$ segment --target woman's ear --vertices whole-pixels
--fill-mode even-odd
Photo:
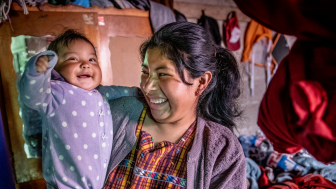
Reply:
[[[205,90],[212,78],[212,73],[210,71],[206,71],[199,79],[199,85],[197,90],[197,94],[200,94]]]

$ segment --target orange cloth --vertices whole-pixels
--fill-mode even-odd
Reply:
[[[244,45],[244,49],[242,57],[241,62],[246,62],[250,60],[251,60],[251,55],[250,57],[252,50],[252,46],[257,42],[263,38],[266,37],[270,40],[272,39],[272,34],[271,30],[262,25],[255,21],[251,19],[251,21],[246,32],[245,37]]]

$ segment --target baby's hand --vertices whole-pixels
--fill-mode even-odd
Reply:
[[[47,55],[43,55],[39,57],[36,62],[36,69],[38,73],[42,73],[46,72],[46,71],[49,66],[49,62],[48,57]]]

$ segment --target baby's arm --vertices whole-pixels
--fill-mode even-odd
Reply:
[[[18,89],[19,87],[19,95],[20,101],[24,103],[28,107],[32,109],[36,110],[40,112],[47,112],[48,105],[52,102],[53,94],[52,96],[50,84],[51,71],[57,62],[57,55],[52,51],[46,51],[33,56],[28,62],[25,71],[22,76],[19,82]]]
[[[125,96],[139,96],[140,92],[140,89],[136,87],[115,86],[114,85],[110,86],[103,86],[101,85],[97,88],[101,95],[106,97],[107,100],[111,100]]]

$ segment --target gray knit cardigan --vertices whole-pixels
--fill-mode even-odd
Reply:
[[[242,188],[246,189],[246,161],[240,144],[235,135],[227,128],[214,122],[207,121],[199,117],[198,116],[197,121],[196,133],[191,150],[189,151],[187,159],[187,189],[194,189],[209,188],[213,189],[217,188],[234,189]],[[137,123],[144,106],[143,102],[134,97],[123,97],[115,100],[109,101],[113,120],[113,145],[105,182],[107,181],[109,175],[113,170],[128,154],[136,143],[135,128],[136,130]]]

